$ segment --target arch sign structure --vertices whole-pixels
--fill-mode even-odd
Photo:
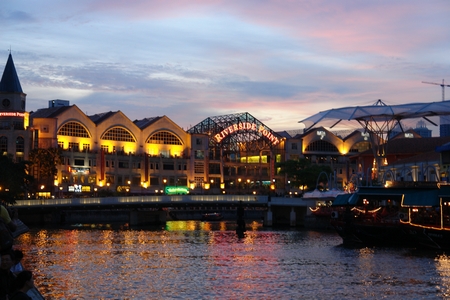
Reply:
[[[189,133],[195,133],[208,134],[210,137],[210,143],[225,144],[238,144],[242,146],[244,143],[249,145],[256,140],[261,140],[261,138],[265,138],[270,146],[275,146],[280,143],[281,137],[261,122],[248,113],[237,113],[239,114],[234,114],[211,117],[208,118],[188,130]]]

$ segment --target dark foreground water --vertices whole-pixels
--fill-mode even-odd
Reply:
[[[166,228],[152,229],[119,229],[97,228],[49,229],[34,230],[20,237],[16,246],[25,252],[25,266],[34,271],[36,283],[46,299],[446,299],[450,297],[450,257],[442,253],[422,252],[406,249],[377,248],[349,249],[341,246],[341,240],[333,231],[323,232],[300,230],[264,230],[259,223],[251,223],[244,239],[239,239],[233,230],[235,224],[222,222],[175,221],[167,223]]]

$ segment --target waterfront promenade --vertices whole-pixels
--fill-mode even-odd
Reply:
[[[241,200],[245,205],[254,206],[269,206],[269,204],[273,206],[291,206],[300,207],[315,206],[315,200],[300,198],[270,197],[266,195],[262,196],[248,195],[161,195],[155,196],[151,196],[135,196],[113,197],[74,198],[37,199],[25,200],[17,200],[15,206],[18,208],[43,207],[64,207],[68,208],[95,207],[104,206],[102,207],[121,206],[141,206],[145,205],[150,207],[154,206],[159,207],[170,207],[182,205],[186,206],[205,205],[231,205],[239,203]]]

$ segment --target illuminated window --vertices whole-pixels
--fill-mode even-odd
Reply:
[[[364,152],[372,148],[370,142],[359,142],[352,146],[350,152],[360,152],[358,153]]]
[[[332,144],[326,141],[320,140],[318,140],[313,142],[306,147],[305,151],[309,151],[326,152],[339,152],[337,148]]]
[[[131,142],[135,142],[135,140],[131,133],[125,129],[120,127],[114,127],[105,132],[101,138],[101,139],[105,140],[120,141]]]
[[[65,124],[59,129],[57,134],[59,135],[77,137],[81,137],[90,138],[90,136],[86,128],[79,123],[75,122],[69,122]]]
[[[182,143],[178,137],[171,133],[166,131],[162,131],[156,133],[149,137],[149,138],[146,143],[156,144],[160,144],[177,145],[182,145]]]
[[[108,145],[101,145],[101,150],[106,153],[108,153],[109,149]]]
[[[78,152],[79,150],[79,143],[73,142],[69,142],[68,144],[68,148],[74,151]]]
[[[7,153],[7,147],[8,141],[7,137],[3,136],[1,137],[0,138],[0,155],[4,155],[2,154]]]
[[[58,147],[62,149],[64,148],[64,142],[62,141],[58,141]]]
[[[203,162],[195,162],[194,168],[194,172],[197,173],[204,173],[205,167]]]
[[[83,151],[88,151],[89,153],[90,149],[90,144],[83,144]]]
[[[23,137],[18,137],[16,140],[16,152],[24,152],[24,141]]]

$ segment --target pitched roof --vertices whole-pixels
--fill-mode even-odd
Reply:
[[[73,106],[63,106],[59,107],[55,107],[39,109],[35,112],[31,112],[30,115],[30,119],[39,118],[53,118],[57,116],[61,113],[68,109],[69,109]]]
[[[109,117],[118,112],[114,112],[111,111],[107,112],[106,112],[93,115],[87,117],[90,119],[96,124],[98,124],[100,123]]]
[[[142,130],[143,129],[149,126],[158,120],[162,118],[163,117],[158,116],[157,117],[143,118],[145,119],[137,120],[133,121],[134,124]]]
[[[0,82],[0,92],[7,92],[11,93],[12,92],[16,92],[23,93],[21,85],[15,68],[11,53],[10,53],[3,73],[2,78]]]

